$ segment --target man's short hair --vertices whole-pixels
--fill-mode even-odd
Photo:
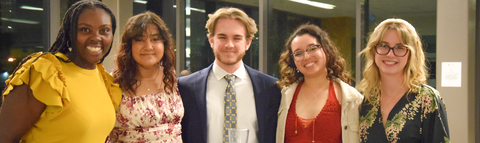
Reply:
[[[215,28],[217,20],[223,18],[232,18],[240,21],[245,25],[246,29],[246,38],[250,38],[253,39],[255,33],[258,31],[257,26],[254,20],[248,16],[245,12],[237,8],[229,7],[219,8],[215,13],[207,15],[209,18],[207,22],[205,27],[208,31],[207,37],[208,36],[214,36],[215,32]]]

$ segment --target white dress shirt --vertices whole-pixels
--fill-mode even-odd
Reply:
[[[225,75],[230,74],[220,67],[214,62],[212,69],[209,74],[207,82],[206,103],[207,101],[207,143],[222,143],[223,141],[224,110],[224,96],[228,82],[224,77]],[[236,97],[237,105],[237,128],[248,128],[249,130],[248,143],[258,143],[257,136],[258,128],[258,124],[256,112],[255,101],[252,83],[250,78],[242,61],[242,65],[232,74],[236,76],[234,84],[235,84]]]

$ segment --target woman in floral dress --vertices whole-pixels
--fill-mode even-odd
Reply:
[[[432,143],[449,142],[449,134],[446,111],[444,103],[438,91],[426,84],[428,74],[425,64],[425,56],[422,47],[422,43],[414,27],[406,21],[401,19],[387,19],[378,25],[370,36],[366,48],[359,54],[366,58],[365,70],[363,73],[364,77],[357,89],[364,93],[365,99],[360,112],[360,124],[359,131],[360,141],[366,143],[404,142],[413,143],[427,142]]]
[[[115,81],[119,83],[123,91],[122,101],[117,111],[116,122],[107,142],[182,142],[181,137],[181,127],[180,123],[184,114],[183,104],[177,88],[177,82],[174,69],[174,47],[170,32],[163,21],[156,14],[147,11],[130,18],[126,24],[124,33],[122,37],[122,44],[116,60],[118,68],[114,70],[113,74]]]

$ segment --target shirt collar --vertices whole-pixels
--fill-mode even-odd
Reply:
[[[230,74],[216,64],[216,62],[214,62],[214,64],[212,68],[213,73],[218,81],[223,79],[225,75]],[[235,72],[231,73],[237,77],[235,78],[244,79],[248,77],[248,75],[245,68],[243,61],[239,61],[241,62],[241,65]]]

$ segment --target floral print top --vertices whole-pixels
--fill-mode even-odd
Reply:
[[[181,130],[181,125],[180,123],[184,114],[184,109],[183,104],[177,88],[171,95],[164,92],[131,97],[124,94],[116,115],[116,122],[114,128],[106,142],[115,143],[119,142],[124,143],[142,143],[149,142],[162,143],[166,142],[171,143],[182,143]]]
[[[379,99],[378,96],[373,99],[373,103],[370,103],[365,99],[360,112],[360,120],[359,135],[361,143],[383,143],[388,142],[395,143],[399,142],[412,143],[449,143],[449,131],[447,121],[446,109],[443,100],[435,89],[427,85],[421,85],[419,88],[418,93],[407,93],[394,105],[387,118],[385,126],[383,125]]]

